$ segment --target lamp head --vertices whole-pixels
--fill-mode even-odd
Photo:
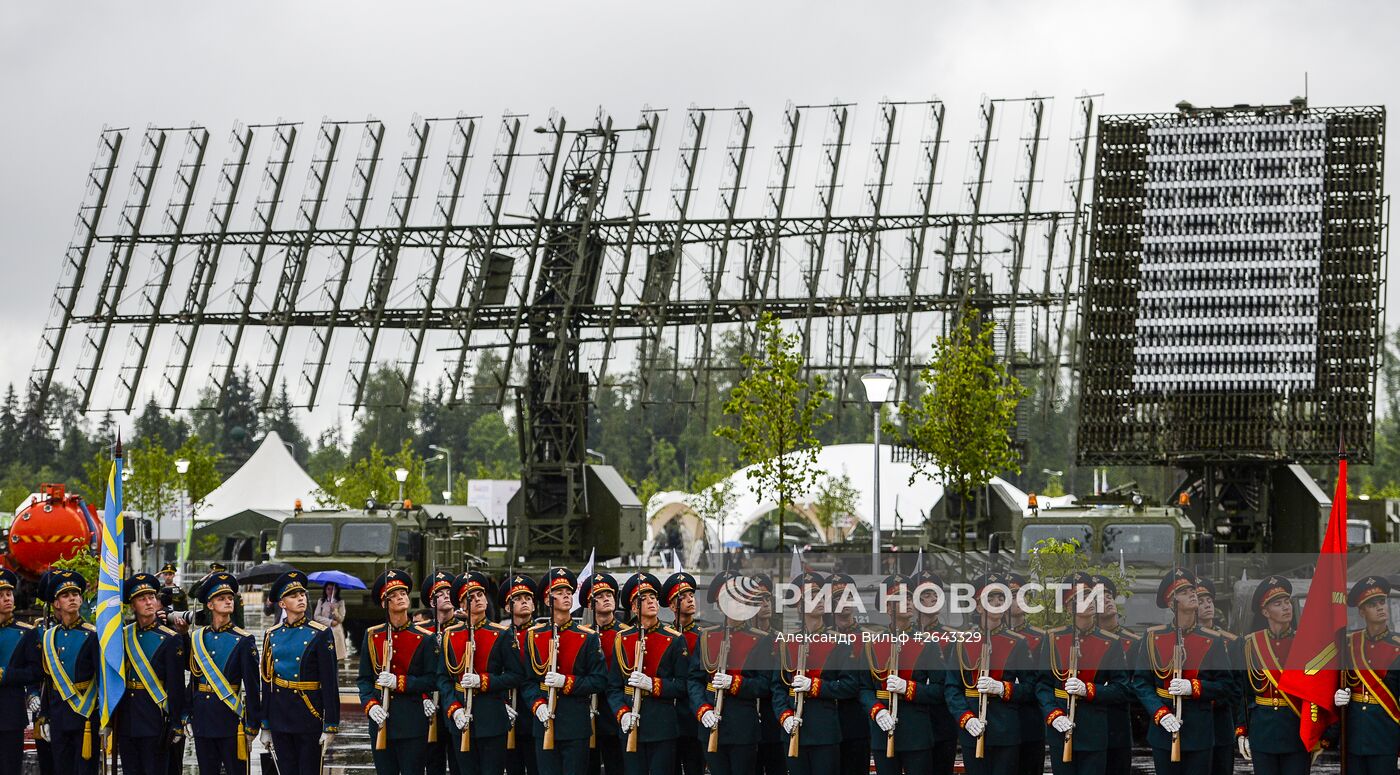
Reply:
[[[868,403],[881,404],[888,401],[896,380],[894,376],[886,372],[875,372],[862,375],[861,380],[864,387]]]

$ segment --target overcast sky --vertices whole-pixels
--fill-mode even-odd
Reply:
[[[1306,71],[1313,105],[1391,104],[1400,85],[1394,30],[1400,27],[1400,6],[1386,2],[1313,3],[1305,2],[1117,2],[807,3],[766,1],[686,3],[295,2],[58,4],[0,0],[0,93],[6,113],[0,124],[0,268],[0,384],[25,381],[101,128],[202,123],[222,142],[234,122],[378,117],[400,136],[412,115],[499,114],[507,109],[542,115],[552,108],[586,119],[598,105],[627,118],[646,105],[680,111],[689,105],[749,105],[765,121],[776,122],[787,100],[817,104],[838,98],[872,108],[882,97],[916,100],[936,95],[949,106],[955,161],[949,180],[958,178],[981,96],[1012,98],[1036,94],[1056,97],[1054,136],[1063,144],[1076,95],[1102,92],[1107,112],[1165,111],[1183,97],[1199,105],[1284,102],[1302,91]],[[856,136],[868,137],[873,108]]]

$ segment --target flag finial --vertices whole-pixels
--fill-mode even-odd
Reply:
[[[114,458],[122,458],[123,456],[120,430],[118,428],[114,451]]]

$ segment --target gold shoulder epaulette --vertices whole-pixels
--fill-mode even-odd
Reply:
[[[13,622],[14,626],[24,630],[34,629],[35,625],[21,621],[17,620]]]
[[[235,626],[234,626],[231,631],[238,636],[243,637],[249,636],[251,633],[245,629]]]
[[[505,631],[509,629],[509,627],[505,625],[498,622],[488,622],[488,627],[495,630],[500,631]]]
[[[684,637],[680,631],[669,625],[663,625],[662,629],[666,632],[674,636],[679,637]]]
[[[371,625],[367,628],[366,633],[376,633],[381,631],[385,629],[385,624],[381,622],[377,624]]]
[[[1167,624],[1160,624],[1158,625],[1154,625],[1149,627],[1146,632],[1148,634],[1154,634],[1165,633],[1169,628]]]
[[[165,625],[159,625],[157,629],[161,632],[167,635],[173,636],[177,634],[174,630]]]
[[[1200,631],[1207,635],[1211,637],[1221,637],[1221,632],[1217,630],[1209,628],[1201,627]]]
[[[94,624],[84,621],[81,628],[89,632],[96,632],[96,628]]]
[[[586,634],[596,634],[597,630],[590,626],[585,624],[580,623],[576,625],[580,631]]]
[[[1120,640],[1120,635],[1100,629],[1096,631],[1107,639],[1115,641]]]
[[[323,631],[328,630],[328,626],[323,623],[314,620],[310,620],[306,623],[312,628],[319,631]]]

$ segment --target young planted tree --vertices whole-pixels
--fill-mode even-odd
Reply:
[[[919,376],[925,388],[913,403],[903,403],[898,407],[902,426],[888,428],[898,439],[928,455],[928,460],[916,460],[914,475],[941,479],[946,488],[957,494],[960,504],[958,550],[965,553],[968,509],[976,492],[1001,472],[1019,472],[1019,457],[1011,441],[1017,404],[1026,392],[995,356],[991,340],[995,324],[987,322],[974,332],[965,313],[956,328],[935,342],[933,359]]]
[[[831,417],[822,410],[822,404],[831,397],[822,377],[814,375],[808,380],[801,379],[802,365],[797,334],[784,335],[778,320],[766,312],[758,322],[758,353],[745,353],[741,359],[746,375],[731,390],[722,411],[733,421],[714,430],[715,435],[736,444],[739,461],[751,466],[747,475],[762,497],[773,497],[778,503],[778,551],[784,550],[785,515],[794,498],[806,492],[815,481],[817,474],[816,459],[822,445],[814,432]]]

